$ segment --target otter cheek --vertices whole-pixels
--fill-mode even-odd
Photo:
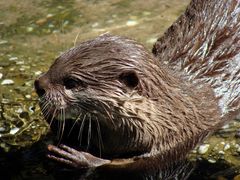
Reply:
[[[77,98],[75,98],[73,90],[68,89],[64,89],[64,92],[68,100],[69,99],[74,100]]]
[[[79,109],[76,108],[76,103],[75,105],[71,105],[71,102],[76,102],[77,100],[74,96],[74,94],[72,90],[64,89],[65,96],[63,98],[62,96],[62,101],[61,103],[64,108],[63,108],[65,111],[65,119],[72,119],[77,120],[77,119],[80,114]]]
[[[76,109],[72,108],[68,108],[70,109],[66,110],[66,113],[65,118],[68,119],[72,119],[77,121],[78,120],[81,113],[82,112],[78,112]]]

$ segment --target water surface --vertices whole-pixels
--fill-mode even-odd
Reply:
[[[170,1],[166,0],[106,0],[102,1],[94,0],[26,0],[22,1],[12,0],[0,1],[0,147],[2,154],[0,157],[0,167],[5,167],[0,169],[0,177],[7,179],[54,179],[45,166],[48,162],[41,161],[42,155],[39,151],[39,140],[44,138],[48,131],[48,127],[41,115],[37,102],[37,96],[33,89],[33,85],[34,79],[42,73],[46,71],[55,58],[64,51],[80,42],[95,37],[100,34],[108,32],[113,34],[126,36],[134,39],[145,45],[150,51],[154,43],[185,9],[190,0],[174,0]],[[14,174],[10,172],[11,168],[17,169]],[[236,158],[233,158],[237,164]]]

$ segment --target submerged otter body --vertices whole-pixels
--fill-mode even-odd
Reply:
[[[240,47],[240,19],[239,12],[240,6],[238,0],[208,0],[204,1],[193,0],[186,11],[155,45],[153,50],[154,55],[150,54],[143,46],[127,38],[106,34],[89,41],[84,42],[61,55],[56,60],[47,72],[35,81],[35,88],[40,97],[40,105],[44,115],[54,131],[58,131],[59,138],[67,144],[70,140],[78,151],[66,146],[57,147],[50,145],[49,150],[56,154],[49,157],[76,168],[87,168],[91,170],[89,177],[101,177],[101,174],[108,174],[109,177],[127,175],[131,177],[154,178],[163,179],[179,177],[182,179],[187,177],[184,161],[187,153],[206,137],[237,114],[240,107],[240,57],[239,53]],[[216,11],[221,7],[227,11]],[[192,38],[197,38],[193,42]]]

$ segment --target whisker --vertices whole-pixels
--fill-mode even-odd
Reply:
[[[60,110],[60,120],[58,120],[58,130],[57,134],[58,140],[59,140],[60,140],[61,135],[61,130],[62,132],[61,128],[62,130],[62,122],[61,122],[63,119],[63,113],[61,108]],[[58,141],[58,146],[60,143],[60,141],[59,141]]]
[[[80,32],[79,31],[74,40],[74,48],[76,46],[77,40],[79,36]]]
[[[114,128],[116,128],[116,126],[113,119],[110,114],[109,112],[111,111],[107,111],[106,107],[102,104],[100,102],[100,104],[107,115],[108,119],[112,122]]]
[[[49,125],[51,126],[55,116],[58,110],[59,109],[55,108],[51,119]]]
[[[42,109],[43,114],[47,112],[45,111],[48,110],[48,105],[52,102],[48,101],[45,101],[43,105],[41,111]]]
[[[45,102],[45,101],[47,98],[46,99],[47,95],[45,93],[43,96],[39,98],[40,103],[41,102]]]
[[[43,107],[42,109],[43,111],[50,102],[51,104],[51,99],[46,97],[45,95],[44,97],[40,99],[40,103],[43,103]]]
[[[76,124],[80,119],[80,118],[82,115],[82,113],[80,113],[80,114],[75,121],[68,134],[69,137],[73,129]]]
[[[82,136],[84,124],[85,124],[86,114],[85,114],[82,121],[80,128],[78,137],[80,145],[81,147]]]
[[[102,148],[104,148],[103,142],[102,139],[101,130],[100,125],[98,121],[98,118],[96,118],[97,126],[98,139],[99,151],[99,157],[101,157],[102,152]]]
[[[66,119],[64,118],[66,117],[65,114],[65,109],[61,109],[62,111],[63,116],[62,119],[63,117],[62,122],[62,127],[59,141],[60,143],[64,134],[65,124]]]
[[[52,105],[51,103],[49,108],[48,106],[48,109],[47,109],[45,113],[44,111],[44,115],[47,120],[51,114],[51,110],[50,110],[52,106]]]
[[[87,151],[88,151],[90,143],[91,137],[91,120],[92,122],[91,118],[91,114],[90,113],[89,121],[88,132],[87,145]]]

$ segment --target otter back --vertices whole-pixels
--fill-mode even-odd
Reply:
[[[193,0],[188,7],[186,11],[165,33],[163,37],[158,39],[153,49],[153,53],[157,56],[159,60],[169,65],[170,68],[177,72],[180,72],[183,77],[195,83],[204,82],[211,85],[216,96],[219,100],[219,107],[220,107],[223,119],[233,119],[240,108],[240,1],[236,0]]]

